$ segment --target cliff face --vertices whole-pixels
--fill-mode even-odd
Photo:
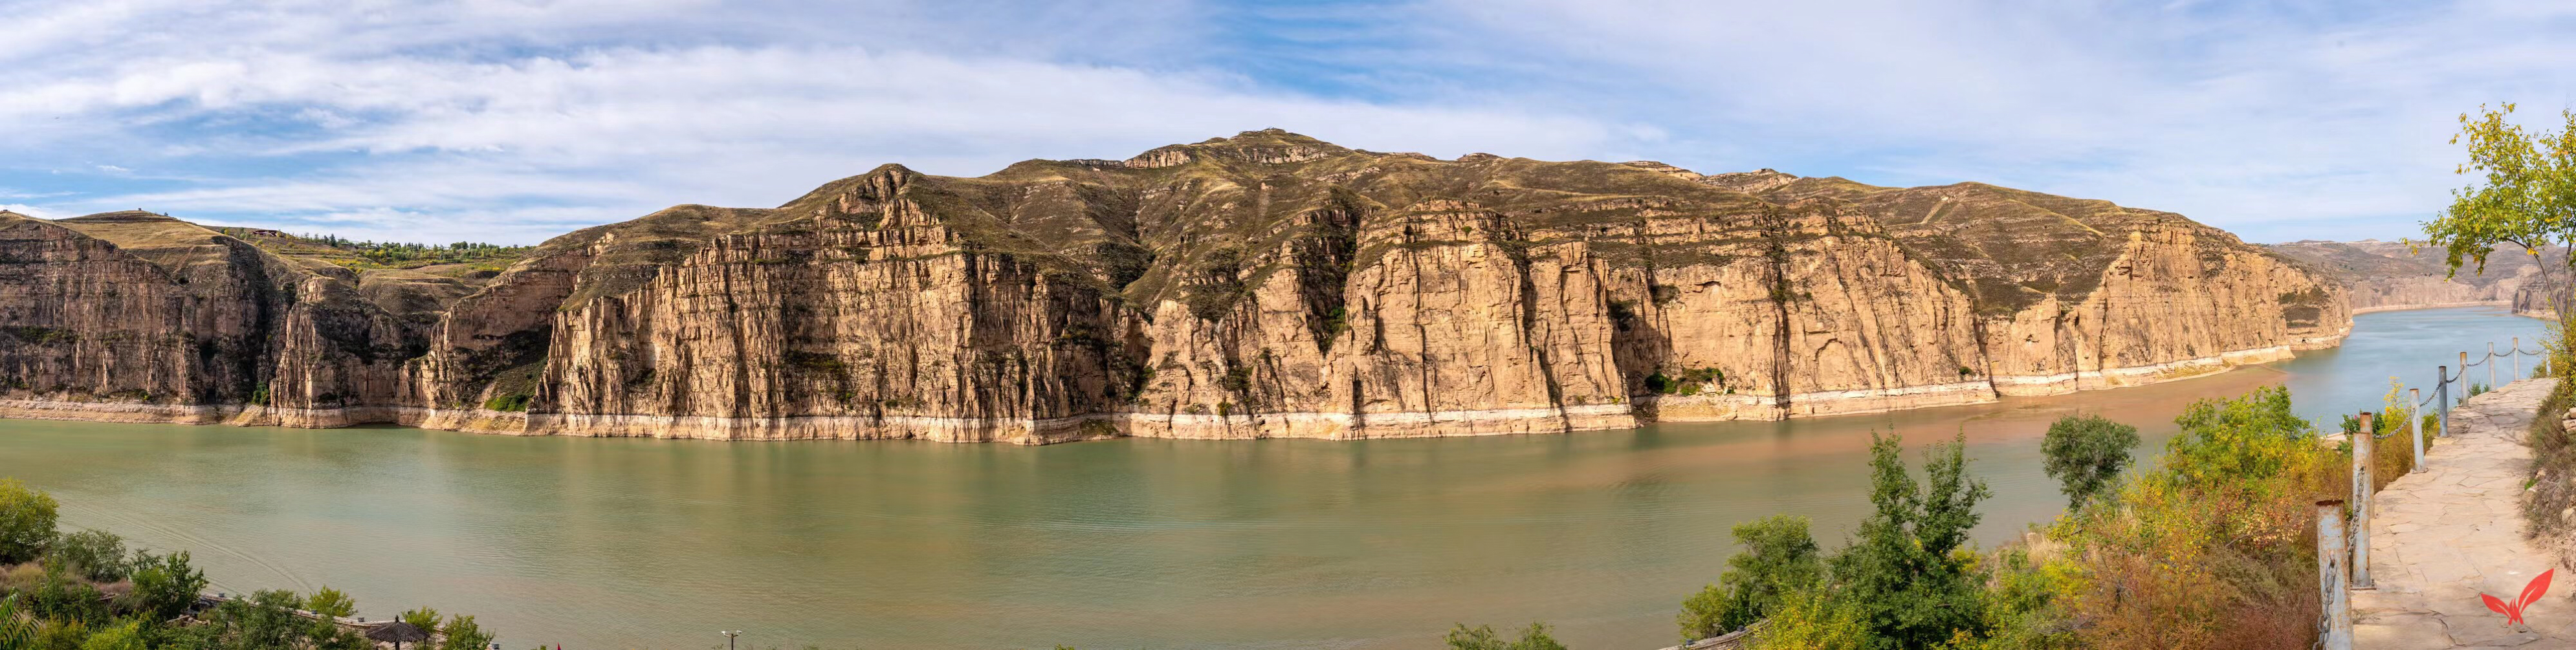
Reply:
[[[2309,240],[2266,246],[2275,252],[2308,264],[2317,274],[2346,288],[2356,312],[2465,305],[2513,305],[2517,314],[2546,310],[2538,293],[2545,275],[2533,256],[2518,250],[2492,252],[2483,262],[2469,261],[2456,274],[2448,270],[2444,248],[2427,246],[2415,250],[2402,243],[2377,241],[2335,242]],[[2553,265],[2563,260],[2564,250],[2553,249],[2544,253]]]
[[[1707,176],[1654,163],[1544,162],[1476,154],[1452,161],[1350,150],[1282,131],[1160,148],[1127,160],[1027,161],[982,178],[935,177],[892,166],[829,184],[775,209],[679,208],[550,240],[489,281],[455,286],[411,275],[304,268],[250,248],[209,269],[261,278],[146,322],[53,313],[115,309],[140,289],[101,299],[81,278],[130,276],[161,305],[216,288],[154,276],[137,248],[77,233],[72,220],[0,222],[55,254],[22,258],[46,280],[0,279],[0,322],[100,336],[119,327],[161,334],[197,331],[176,320],[242,312],[241,347],[212,353],[229,375],[182,365],[166,373],[200,382],[145,402],[240,411],[234,420],[321,426],[376,420],[499,433],[776,439],[897,437],[1034,443],[1116,436],[1365,438],[1621,428],[1652,420],[1765,419],[1954,404],[2187,377],[2337,342],[2350,323],[2343,292],[2271,253],[2176,215],[1974,184],[1902,190],[1760,172]],[[92,358],[22,335],[0,343],[0,369],[48,387],[157,359]],[[13,404],[99,404],[106,392],[16,389]],[[250,388],[265,381],[271,403],[250,405]]]

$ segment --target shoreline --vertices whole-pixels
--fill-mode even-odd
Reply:
[[[2398,305],[2385,305],[2363,308],[2355,308],[2350,312],[2354,315],[2370,313],[2435,309],[2491,306],[2511,308],[2512,304],[2511,300],[2486,300],[2443,303],[2429,303]],[[2517,312],[2515,315],[2524,315]]]
[[[1128,437],[1213,440],[1288,438],[1351,440],[1567,433],[1631,428],[1661,422],[1774,421],[1992,403],[2004,397],[2054,395],[2142,386],[2212,376],[2243,367],[2292,358],[2298,350],[2340,347],[2343,335],[2324,345],[2275,345],[2152,364],[2041,375],[2010,375],[1939,384],[1794,393],[1784,399],[1771,395],[1646,395],[1618,403],[1395,412],[1296,412],[1216,414],[1149,412],[1096,413],[1056,418],[969,418],[934,416],[793,416],[762,418],[613,414],[532,413],[394,406],[299,409],[234,405],[169,405],[41,400],[0,400],[0,418],[131,423],[332,428],[384,424],[489,435],[692,439],[722,441],[890,440],[1037,445]]]

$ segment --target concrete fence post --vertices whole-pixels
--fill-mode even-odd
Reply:
[[[2487,384],[2490,390],[2499,385],[2496,380],[2497,375],[2495,365],[2492,363],[2495,357],[2493,350],[2492,342],[2487,342],[2487,359],[2484,361],[2489,369],[2489,381]]]
[[[2517,379],[2524,378],[2520,369],[2519,358],[2520,354],[2519,347],[2519,338],[2514,336],[2511,340],[2512,348],[2509,352],[2512,358],[2512,376]]]
[[[2459,366],[2462,371],[2461,375],[2454,378],[2461,383],[2461,397],[2464,399],[2471,396],[2472,386],[2466,383],[2465,376],[2470,366],[2466,359],[2467,353],[2463,351],[2459,353]]]
[[[2409,473],[2425,472],[2424,447],[2424,440],[2421,434],[2423,414],[2410,408],[2407,413],[2411,443],[2414,454],[2414,462]],[[2420,389],[2409,389],[2409,404],[2422,404]]]
[[[2375,485],[2375,450],[2374,413],[2360,412],[2360,430],[2353,438],[2353,508],[2351,542],[2352,548],[2351,568],[2353,589],[2372,589],[2375,585],[2369,573],[2368,552],[2368,526],[2372,496]]]
[[[2318,533],[2318,549],[2317,558],[2323,608],[2319,633],[2320,647],[2326,650],[2351,650],[2353,641],[2353,625],[2347,593],[2344,585],[2347,556],[2342,518],[2343,503],[2338,500],[2317,501]]]
[[[2436,395],[2434,404],[2439,416],[2437,422],[2439,426],[2436,437],[2448,437],[2451,432],[2449,425],[2450,400],[2448,387],[2451,379],[2447,372],[2447,366],[2437,366],[2437,380]]]

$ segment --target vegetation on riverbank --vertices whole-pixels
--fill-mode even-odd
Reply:
[[[209,583],[185,551],[163,554],[128,548],[120,536],[99,530],[60,531],[55,527],[59,504],[48,494],[11,479],[0,479],[0,650],[270,650],[274,649],[361,650],[375,647],[360,632],[333,619],[355,613],[356,603],[347,594],[325,587],[306,597],[286,590],[263,591],[202,606],[201,594]],[[436,643],[423,646],[445,650],[482,650],[495,639],[464,614],[443,618],[423,607],[402,619],[437,635]]]
[[[2175,420],[2182,428],[2151,471],[2120,474],[2131,439],[2118,423],[2072,416],[2054,428],[2048,463],[2075,505],[2062,517],[2002,549],[1979,553],[1966,539],[1986,489],[1966,473],[1960,440],[1929,447],[1919,484],[1904,465],[1895,435],[1873,439],[1872,513],[1849,546],[1829,555],[1818,553],[1802,518],[1776,517],[1741,525],[1734,531],[1743,548],[1717,582],[1683,603],[1681,635],[1698,640],[1760,621],[1747,647],[1789,649],[2279,648],[2312,643],[2315,611],[2314,502],[2346,497],[2350,446],[2323,445],[2311,424],[2293,414],[2287,390],[2274,385],[2231,399],[2201,400]],[[2403,411],[2386,414],[2382,428],[2411,416]]]

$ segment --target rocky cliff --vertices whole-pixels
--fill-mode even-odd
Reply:
[[[1275,130],[1155,149],[1125,160],[1026,161],[978,179],[930,176],[892,165],[828,184],[774,209],[686,206],[553,239],[490,279],[317,267],[169,218],[134,213],[51,221],[0,215],[0,264],[26,271],[0,277],[0,361],[10,416],[100,417],[97,413],[307,426],[389,421],[493,433],[774,439],[891,438],[1036,443],[1117,436],[1358,438],[1572,431],[1663,421],[1766,419],[1966,403],[2189,377],[2337,343],[2350,326],[2345,290],[2264,249],[2178,215],[1976,184],[1892,189],[1764,171],[1708,176],[1656,163],[1547,162],[1476,154],[1454,160],[1354,150]],[[101,346],[107,336],[150,338],[152,346]]]
[[[2487,305],[2514,305],[2518,312],[2529,312],[2533,307],[2521,303],[2535,301],[2543,276],[2534,256],[2518,250],[2493,252],[2481,263],[2471,260],[2455,273],[2449,271],[2443,248],[2373,240],[2342,242],[2308,240],[2267,246],[2275,252],[2306,263],[2321,276],[2347,289],[2355,312],[2450,306]],[[2563,248],[2543,252],[2554,263],[2565,258]]]

